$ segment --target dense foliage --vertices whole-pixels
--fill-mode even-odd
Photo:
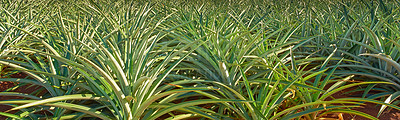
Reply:
[[[400,22],[400,1],[378,0],[374,1],[360,0],[343,1],[335,0],[287,0],[281,1],[265,0],[221,1],[217,0],[175,1],[154,0],[150,2],[101,0],[74,1],[20,0],[2,0],[0,7],[0,58],[1,82],[15,82],[15,87],[0,92],[0,96],[18,96],[14,99],[0,101],[0,104],[13,106],[13,108],[0,114],[11,119],[111,119],[125,120],[138,119],[187,119],[191,118],[208,119],[246,119],[251,120],[274,119],[317,119],[333,113],[347,113],[375,119],[384,111],[390,109],[399,109],[400,83]],[[351,109],[363,105],[366,101],[382,106],[377,117]],[[358,97],[334,98],[334,96],[345,90],[349,92],[362,92]],[[16,88],[41,86],[30,93],[13,92]],[[23,73],[28,77],[11,77],[16,73]]]

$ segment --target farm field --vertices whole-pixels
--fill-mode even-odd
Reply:
[[[400,0],[352,0],[348,1],[334,0],[198,0],[153,0],[149,1],[95,0],[74,1],[70,0],[1,0],[0,5],[0,119],[46,119],[163,120],[206,120],[210,119],[221,120],[362,120],[366,119],[379,120],[400,119]]]

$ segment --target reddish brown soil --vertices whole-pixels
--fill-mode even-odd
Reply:
[[[354,108],[352,109],[355,110],[366,113],[375,117],[376,117],[379,111],[381,106],[371,103],[364,103],[366,104],[360,107]],[[385,111],[377,118],[380,120],[400,120],[400,111],[395,109],[392,109],[388,110],[389,107],[385,109]],[[339,92],[338,93],[333,95],[334,98],[344,98],[355,95],[360,95],[364,91],[358,92],[344,94],[347,92],[356,88],[350,88]],[[342,114],[344,120],[370,120],[368,119],[360,116],[347,114]],[[334,115],[329,115],[328,119],[329,118],[332,118],[339,119],[339,116],[337,116],[341,113],[338,113]],[[373,94],[373,91],[372,92]]]
[[[380,110],[380,106],[375,105],[377,104],[370,103],[366,103],[363,107],[354,108],[354,110],[360,111],[368,114],[374,116],[376,116],[379,110]],[[385,109],[387,110],[377,119],[384,120],[400,120],[400,111],[395,109],[389,110]],[[340,114],[343,115],[343,119],[346,120],[369,120],[363,117],[354,115],[337,113],[338,114],[328,115],[324,118],[333,119],[340,119],[339,116]],[[351,88],[346,90],[344,90],[332,96],[335,98],[343,98],[348,97],[355,94],[360,94],[360,92],[353,93],[349,94],[343,94],[348,91],[355,88]],[[0,82],[0,91],[3,91],[8,89],[14,86],[19,83],[7,82]],[[19,88],[15,90],[15,92],[30,93],[31,93],[38,89],[27,88],[28,86],[20,88]],[[4,105],[0,104],[0,112],[3,112],[8,110],[12,108],[11,106]],[[17,97],[4,96],[0,96],[0,102],[1,100],[14,99],[21,99]],[[16,78],[24,78],[27,76],[26,75],[18,73],[11,76],[11,77]],[[6,117],[0,115],[0,120],[2,120],[6,119]],[[17,111],[11,111],[8,113],[14,113]],[[173,114],[179,114],[181,113],[177,112]],[[166,118],[170,116],[166,115],[168,116],[162,116]]]
[[[14,86],[14,83],[10,82],[0,82],[0,91],[3,91]],[[4,105],[0,104],[0,112],[3,112],[8,110],[11,109],[11,106]],[[16,97],[4,96],[0,96],[0,101],[10,99],[12,99]],[[3,117],[5,116],[0,116],[0,119],[4,119]]]
[[[380,110],[380,106],[376,106],[376,104],[369,103],[365,103],[367,104],[359,108],[355,108],[354,110],[357,110],[368,114],[373,116],[377,116],[378,111]],[[378,117],[378,119],[383,120],[400,120],[400,111],[395,109],[389,110],[386,109],[386,110],[382,115]],[[346,114],[345,113],[344,118],[346,120],[353,120],[351,119],[358,120],[369,120],[369,119],[359,116],[352,115]]]
[[[29,93],[31,93],[38,89],[35,87],[28,87],[31,85],[26,85],[26,86],[18,88],[19,89],[14,90],[14,92]],[[15,85],[19,83],[8,82],[4,82],[0,81],[0,92],[3,91],[4,91],[15,86]],[[4,100],[15,99],[22,99],[21,97],[7,96],[0,96],[0,101]],[[11,106],[0,104],[0,112],[4,112],[12,108]],[[22,73],[18,73],[10,76],[10,77],[15,78],[24,78],[28,75]],[[2,116],[0,114],[0,120],[3,120],[7,118],[8,117]],[[14,113],[17,111],[11,111],[8,113]],[[1,79],[1,75],[0,77]]]

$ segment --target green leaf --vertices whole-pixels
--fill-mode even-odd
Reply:
[[[93,96],[95,95],[89,94],[76,94],[72,95],[67,95],[54,97],[46,99],[36,101],[36,102],[29,103],[24,105],[13,108],[10,110],[16,110],[30,107],[35,106],[41,105],[43,104],[56,102],[60,101],[71,100],[100,100],[105,100],[104,98]]]
[[[23,118],[17,115],[16,115],[9,113],[0,112],[0,115],[4,116],[15,119],[22,120]]]

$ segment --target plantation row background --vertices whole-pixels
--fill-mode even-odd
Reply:
[[[246,119],[250,120],[275,119],[314,119],[325,118],[330,114],[344,113],[376,120],[388,109],[399,109],[400,69],[400,42],[400,2],[396,0],[378,0],[374,1],[362,0],[343,1],[337,0],[288,0],[280,1],[266,0],[220,1],[216,0],[176,1],[123,1],[101,0],[75,1],[63,0],[57,1],[35,0],[2,0],[0,6],[0,64],[1,76],[0,81],[14,83],[13,87],[0,92],[0,96],[14,96],[10,99],[0,101],[2,105],[13,106],[9,110],[0,112],[0,115],[13,119],[116,119],[120,120],[143,119]],[[365,103],[374,103],[381,109],[374,115],[368,114],[353,108],[362,107]],[[30,88],[32,92],[17,92],[15,89]],[[23,74],[19,77],[12,77],[16,74]],[[334,97],[342,94],[344,98]]]

